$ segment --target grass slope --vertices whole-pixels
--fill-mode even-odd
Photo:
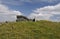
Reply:
[[[36,22],[16,22],[8,23],[4,23],[0,24],[0,39],[60,39],[60,23],[56,22],[44,21],[40,21]]]

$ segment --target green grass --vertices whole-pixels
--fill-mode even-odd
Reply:
[[[30,22],[29,20],[28,22],[26,21],[22,22],[24,21],[20,22],[14,22],[4,23],[0,24],[0,39],[60,39],[60,22],[56,22],[44,21]]]

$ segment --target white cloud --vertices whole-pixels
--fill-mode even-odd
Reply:
[[[15,21],[16,19],[16,15],[22,15],[22,13],[20,11],[10,10],[7,6],[0,4],[0,22],[3,21]]]
[[[36,18],[37,20],[54,20],[54,21],[60,21],[60,20],[58,20],[58,17],[60,19],[60,16],[57,16],[57,15],[60,15],[60,4],[58,4],[53,6],[45,6],[46,7],[38,8],[36,10],[33,10],[33,13],[30,14],[30,16],[29,16],[30,18]],[[56,19],[53,19],[53,18],[56,18]],[[52,17],[54,17],[52,18]],[[57,16],[57,17],[56,16]]]
[[[47,2],[52,3],[53,2],[60,1],[58,0],[40,0],[43,2]]]

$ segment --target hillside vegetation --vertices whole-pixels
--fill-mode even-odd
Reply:
[[[20,22],[16,22],[2,23],[0,25],[0,39],[60,39],[60,22],[56,22],[44,21],[30,22],[32,21],[22,21]]]

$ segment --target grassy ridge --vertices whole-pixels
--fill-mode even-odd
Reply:
[[[60,39],[60,23],[56,22],[44,21],[38,21],[36,22],[18,22],[6,23],[0,24],[0,39]]]

